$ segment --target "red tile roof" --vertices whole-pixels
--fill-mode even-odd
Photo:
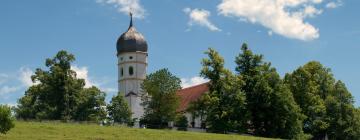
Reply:
[[[209,83],[205,83],[201,84],[194,86],[182,89],[176,92],[178,93],[176,93],[179,97],[180,95],[180,104],[178,109],[176,110],[179,112],[186,111],[187,108],[190,103],[199,99],[201,96],[202,95],[209,91],[208,84]]]

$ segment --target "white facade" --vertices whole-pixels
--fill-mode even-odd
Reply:
[[[187,112],[184,114],[188,121],[188,126],[191,128],[198,128],[200,129],[201,127],[201,122],[202,124],[201,119],[200,117],[193,117],[193,115],[191,113]]]
[[[143,92],[141,89],[141,85],[143,81],[146,77],[147,63],[147,55],[149,55],[145,52],[123,52],[125,53],[120,53],[118,56],[118,88],[119,92],[124,95],[127,102],[133,114],[132,113],[132,118],[135,118],[140,119],[144,113],[144,109],[141,105],[141,94],[142,96]]]

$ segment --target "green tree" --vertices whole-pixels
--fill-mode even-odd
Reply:
[[[45,64],[48,70],[37,69],[34,75],[31,77],[33,82],[37,82],[38,84],[32,86],[25,92],[25,96],[19,99],[18,104],[16,111],[16,117],[24,119],[38,119],[61,120],[87,120],[89,116],[78,116],[77,114],[79,111],[79,107],[83,109],[91,98],[96,99],[104,100],[94,88],[84,89],[85,83],[84,79],[77,79],[75,71],[71,70],[71,63],[75,61],[75,56],[65,51],[59,51],[53,59],[47,59]],[[99,108],[102,103],[94,103],[93,106],[86,106],[89,108],[87,111],[91,110],[95,108]],[[84,115],[93,115],[87,113],[81,112]],[[90,96],[98,96],[96,97],[88,97]],[[95,118],[97,117],[89,117],[91,118]]]
[[[72,115],[74,120],[81,121],[94,121],[98,122],[105,119],[107,114],[105,109],[104,107],[106,106],[105,99],[106,94],[98,89],[98,88],[93,86],[93,87],[88,88],[84,88],[80,93],[79,97],[77,97],[77,105],[76,109]]]
[[[203,67],[200,74],[205,78],[210,79],[209,86],[209,93],[204,95],[203,99],[207,102],[206,119],[206,124],[209,131],[219,133],[226,133],[230,131],[236,131],[240,133],[244,131],[243,127],[246,122],[246,114],[244,102],[245,98],[244,94],[241,92],[240,87],[242,84],[241,78],[234,75],[228,69],[224,68],[224,59],[214,50],[210,48],[205,54],[207,54],[209,58],[203,58],[202,63]]]
[[[175,122],[175,126],[178,127],[177,130],[186,131],[187,131],[188,123],[188,121],[185,115],[181,114],[182,115],[178,115],[176,118]]]
[[[190,103],[186,111],[190,113],[191,114],[193,118],[192,118],[193,120],[198,117],[200,118],[201,126],[201,128],[205,128],[205,119],[207,115],[207,110],[208,112],[210,104],[209,96],[207,95],[201,95],[199,99],[195,101]],[[207,92],[206,94],[208,94]]]
[[[113,97],[109,104],[108,104],[107,108],[109,115],[110,119],[117,123],[124,124],[131,124],[131,117],[132,113],[122,94],[118,93],[118,95]]]
[[[13,117],[11,115],[11,108],[5,105],[0,105],[0,133],[5,134],[12,128],[15,126],[13,122]]]
[[[301,106],[302,112],[306,117],[303,126],[305,133],[313,134],[313,139],[321,139],[327,136],[330,139],[360,139],[359,132],[359,120],[357,119],[357,110],[353,105],[353,97],[344,84],[340,80],[337,83],[330,69],[325,67],[320,62],[312,61],[300,67],[290,74],[286,74],[285,79],[286,82],[289,86],[297,103]]]
[[[357,119],[357,110],[353,105],[354,102],[351,94],[347,89],[345,85],[345,84],[340,81],[337,81],[334,88],[333,96],[329,96],[325,99],[325,103],[327,110],[327,115],[329,124],[329,128],[327,130],[327,134],[329,135],[329,139],[339,139],[348,140],[359,139],[360,137],[360,133],[359,129],[360,129],[359,119]]]
[[[274,68],[271,67],[271,64],[263,61],[263,56],[254,54],[252,52],[247,46],[247,44],[243,44],[241,50],[243,51],[237,56],[235,61],[237,65],[236,70],[243,79],[246,84],[240,88],[245,92],[246,98],[246,107],[250,114],[249,129],[253,131],[254,135],[270,137],[277,137],[289,139],[298,139],[302,138],[302,121],[303,117],[298,106],[295,101],[288,87],[283,82],[279,75]]]
[[[179,98],[175,93],[181,88],[180,83],[181,83],[180,79],[175,76],[168,71],[168,69],[162,69],[157,71],[146,76],[146,78],[142,84],[142,90],[148,94],[143,94],[142,99],[145,112],[141,122],[146,124],[150,128],[164,128],[168,126],[168,122],[174,121],[176,114],[176,110],[179,104]]]

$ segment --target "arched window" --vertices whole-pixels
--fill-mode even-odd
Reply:
[[[125,75],[124,74],[124,71],[122,67],[121,69],[121,76]]]
[[[131,77],[134,73],[134,69],[131,65],[129,68],[129,74]]]

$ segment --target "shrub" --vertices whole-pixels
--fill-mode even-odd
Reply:
[[[0,133],[5,134],[12,128],[14,127],[13,118],[11,115],[11,108],[5,105],[0,105]]]
[[[187,116],[181,115],[177,117],[175,124],[176,127],[179,127],[177,128],[178,130],[187,131],[188,121],[186,117]]]

